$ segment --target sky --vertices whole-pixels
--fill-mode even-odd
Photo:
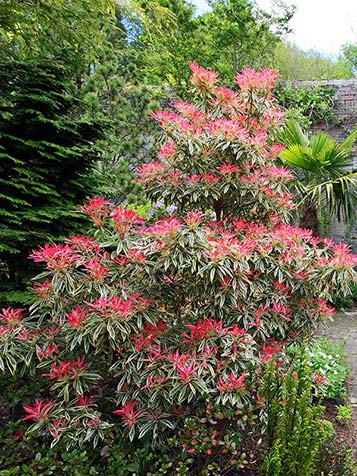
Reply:
[[[349,42],[353,43],[357,43],[357,0],[284,0],[288,4],[295,4],[297,9],[293,18],[290,24],[294,32],[288,36],[288,39],[304,50],[316,50],[327,56],[337,56],[342,45]],[[204,0],[193,0],[193,3],[197,5],[197,12],[201,13],[210,9]],[[271,0],[256,0],[260,6],[268,11],[271,5]]]

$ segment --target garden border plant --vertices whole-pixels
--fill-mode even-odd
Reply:
[[[348,294],[349,284],[356,279],[353,269],[357,259],[345,245],[314,237],[310,232],[287,224],[295,205],[286,185],[292,177],[287,169],[274,165],[282,146],[273,142],[271,133],[282,124],[283,116],[272,96],[276,75],[271,69],[258,72],[249,69],[236,76],[238,91],[217,86],[218,74],[192,63],[193,103],[175,101],[175,112],[159,111],[154,114],[164,133],[158,160],[139,167],[138,176],[153,204],[158,200],[177,207],[174,215],[144,220],[135,211],[113,205],[103,198],[93,198],[80,209],[93,220],[94,236],[71,236],[62,244],[49,244],[34,250],[31,258],[47,267],[34,284],[38,299],[28,314],[22,309],[3,309],[0,318],[0,369],[13,373],[41,375],[47,380],[41,398],[24,405],[25,421],[31,421],[28,431],[38,436],[52,436],[54,444],[63,439],[70,446],[103,440],[109,446],[115,432],[124,449],[132,443],[160,452],[160,447],[171,447],[171,465],[166,474],[233,474],[238,470],[256,464],[257,450],[247,452],[252,436],[266,432],[269,401],[259,390],[264,384],[266,366],[271,365],[286,376],[291,364],[284,349],[292,342],[300,342],[334,311],[328,303],[333,292]],[[158,475],[167,463],[157,460],[153,462]],[[319,379],[312,373],[306,377],[319,384]]]

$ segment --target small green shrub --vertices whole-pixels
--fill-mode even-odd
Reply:
[[[305,349],[297,349],[287,373],[283,373],[275,361],[269,363],[263,378],[260,394],[264,402],[263,416],[267,423],[268,446],[260,472],[263,476],[311,476],[315,474],[314,470],[321,444],[331,435],[331,429],[321,417],[324,409],[321,405],[313,404],[313,384],[309,363]]]
[[[311,368],[315,373],[317,380],[321,381],[323,385],[319,386],[319,390],[324,397],[331,398],[346,398],[346,389],[345,384],[349,371],[344,350],[344,344],[335,344],[331,341],[327,339],[316,339],[306,350],[309,357],[309,364]]]
[[[336,295],[334,298],[333,303],[336,309],[337,309],[341,311],[345,311],[346,309],[350,309],[357,305],[357,284],[352,284],[351,289],[353,290],[352,291],[351,295],[344,297],[345,296]]]
[[[337,418],[340,420],[342,420],[346,421],[347,420],[351,420],[353,417],[353,410],[351,405],[337,405],[337,411],[338,409]]]

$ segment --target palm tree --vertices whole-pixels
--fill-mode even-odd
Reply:
[[[335,215],[339,221],[343,220],[349,223],[354,221],[357,202],[357,173],[353,171],[352,151],[353,145],[357,137],[357,128],[340,144],[326,133],[318,132],[310,137],[304,133],[298,123],[294,120],[289,120],[279,138],[282,143],[286,145],[286,149],[280,154],[280,158],[294,171],[296,178],[294,184],[299,197],[299,226],[312,229],[315,235],[319,236],[321,219],[324,213],[330,219]]]

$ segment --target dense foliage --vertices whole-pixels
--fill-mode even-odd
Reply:
[[[354,259],[345,246],[312,237],[310,232],[287,225],[294,205],[288,187],[292,174],[274,162],[282,147],[274,141],[283,116],[271,94],[275,73],[248,70],[232,79],[243,67],[276,65],[285,80],[351,76],[351,68],[343,60],[335,62],[281,43],[293,10],[282,6],[265,13],[253,0],[211,1],[211,10],[199,16],[186,0],[115,1],[10,0],[0,4],[0,133],[1,177],[0,261],[1,285],[8,301],[27,299],[20,290],[31,274],[30,249],[38,270],[43,262],[46,268],[32,288],[37,301],[30,310],[6,308],[0,312],[0,387],[5,390],[0,396],[1,441],[0,474],[32,476],[70,472],[80,475],[149,474],[153,476],[245,474],[280,475],[311,475],[347,476],[346,465],[331,441],[311,396],[343,394],[344,365],[326,369],[324,348],[312,347],[308,363],[298,349],[302,338],[333,312],[327,301],[337,295],[342,299],[355,282]],[[326,117],[332,95],[283,92],[287,109],[298,99],[299,113]],[[186,64],[193,59],[216,70],[235,90],[217,86],[217,74],[192,64],[193,103],[174,101],[177,93],[187,95],[190,74]],[[161,111],[148,118],[148,113],[156,108],[153,99],[169,98],[176,112]],[[158,159],[152,162],[152,148],[157,129],[154,118],[164,132]],[[97,178],[106,179],[99,189],[106,198],[94,198],[81,207],[82,215],[73,210],[97,189]],[[118,204],[143,201],[139,214]],[[95,225],[87,237],[82,223],[90,217]],[[344,51],[353,67],[353,50]],[[55,446],[48,450],[50,436]]]
[[[297,453],[305,469],[313,459],[314,463],[313,474],[336,476],[351,476],[355,474],[350,450],[344,447],[339,448],[330,436],[334,432],[328,421],[316,418],[322,408],[316,408],[315,415],[310,413],[311,399],[316,391],[309,378],[311,362],[315,363],[312,371],[319,371],[320,378],[328,378],[325,384],[317,388],[337,396],[340,390],[346,370],[342,349],[334,347],[330,341],[317,341],[302,353],[297,349],[292,349],[296,360],[286,372],[276,367],[273,358],[265,370],[264,385],[270,404],[266,411],[266,421],[270,422],[268,431],[271,449],[264,457],[265,474],[274,475],[274,471],[280,472],[288,459],[294,465]],[[77,476],[112,476],[117,475],[130,476],[134,472],[139,475],[143,475],[149,466],[151,475],[169,475],[176,463],[177,455],[175,438],[171,438],[166,444],[154,449],[140,441],[138,445],[130,444],[124,446],[118,434],[115,439],[106,441],[106,445],[93,448],[89,445],[84,448],[73,448],[67,452],[64,441],[59,441],[51,450],[45,438],[35,438],[25,434],[27,423],[15,420],[21,417],[21,401],[28,402],[35,397],[39,398],[44,378],[35,381],[28,378],[16,376],[12,378],[0,378],[0,384],[5,391],[0,397],[1,417],[4,418],[4,408],[8,408],[11,421],[5,419],[0,431],[2,446],[0,453],[0,476],[37,476],[56,474],[60,471],[70,471]],[[194,430],[192,420],[190,430],[196,432],[194,444],[195,449],[207,446],[207,439],[200,423],[196,424]],[[191,464],[192,454],[187,452],[183,457],[180,466],[180,474],[187,474],[187,467]],[[207,471],[214,476],[220,472],[217,463],[213,463]],[[313,452],[316,447],[316,435],[320,436],[319,449],[319,458],[314,457]],[[254,446],[258,452],[263,449],[259,443],[262,435],[256,435]],[[246,466],[253,456],[249,453],[239,465]],[[299,439],[301,427],[307,428],[302,439]],[[288,418],[290,424],[285,432],[285,423]],[[277,440],[280,432],[283,436],[283,442]],[[240,443],[239,436],[233,444]],[[349,408],[338,406],[340,414],[342,408]],[[253,474],[258,474],[255,466]]]
[[[278,369],[282,376],[289,375],[290,363],[283,350],[292,341],[299,341],[313,331],[318,323],[333,312],[328,303],[332,292],[348,293],[349,283],[356,279],[353,269],[356,259],[345,246],[312,237],[311,232],[287,225],[293,202],[286,185],[292,174],[274,163],[282,147],[273,141],[273,131],[283,120],[271,93],[276,77],[275,72],[247,70],[236,76],[238,91],[217,86],[218,75],[193,63],[191,67],[194,103],[178,101],[174,104],[176,111],[159,111],[154,114],[164,132],[159,160],[139,167],[139,176],[150,197],[176,206],[176,214],[146,222],[133,211],[115,206],[105,199],[93,198],[81,210],[92,219],[96,229],[94,236],[71,236],[62,244],[48,244],[32,252],[33,261],[45,263],[46,268],[34,285],[38,298],[28,317],[20,308],[2,310],[0,333],[0,365],[1,369],[44,377],[47,383],[41,390],[41,397],[24,406],[25,418],[33,423],[29,429],[37,435],[51,435],[55,443],[62,439],[73,445],[101,439],[109,442],[114,431],[119,431],[123,447],[131,441],[152,449],[159,445],[167,445],[175,456],[169,466],[156,460],[157,475],[165,467],[168,474],[214,474],[224,469],[229,474],[250,463],[245,456],[249,441],[269,428],[269,398],[265,378],[268,368]],[[320,433],[313,433],[316,410],[305,415],[315,452]],[[307,373],[307,378],[324,385],[318,374]]]
[[[143,56],[146,67],[146,76],[150,82],[163,82],[167,83],[182,96],[187,93],[189,82],[189,74],[187,70],[187,64],[191,61],[196,60],[201,64],[218,71],[226,83],[232,82],[234,75],[246,67],[265,67],[271,64],[275,48],[283,36],[289,29],[289,22],[295,9],[277,1],[274,7],[268,12],[260,8],[255,0],[214,0],[209,2],[211,9],[200,15],[195,15],[195,10],[192,5],[184,0],[159,0],[158,3],[174,13],[176,17],[175,25],[161,35],[155,38],[145,33],[137,36],[137,45]]]
[[[52,0],[40,1],[30,0],[19,2],[15,0],[9,0],[0,4],[0,37],[1,55],[3,62],[15,58],[26,62],[35,59],[39,61],[54,61],[61,62],[72,76],[80,83],[82,74],[88,66],[88,61],[95,59],[97,50],[106,42],[104,31],[106,26],[111,23],[114,16],[115,2],[111,0],[98,0],[94,3],[86,0],[74,0],[68,3],[61,0]]]
[[[305,130],[316,124],[331,123],[336,119],[333,110],[335,103],[335,88],[328,86],[302,87],[285,85],[278,86],[274,93],[279,103],[287,112],[287,118],[296,120],[301,126]]]
[[[336,58],[327,57],[317,51],[304,51],[293,44],[280,42],[275,48],[273,62],[274,67],[285,80],[315,80],[338,79],[345,79],[354,77],[353,67],[346,54],[343,54]]]
[[[102,139],[96,144],[100,153],[97,170],[91,181],[81,175],[76,178],[76,184],[90,196],[93,189],[116,203],[138,203],[144,201],[142,185],[133,182],[135,167],[150,160],[157,129],[147,114],[157,107],[153,99],[160,101],[175,97],[178,91],[186,94],[189,75],[186,63],[196,57],[202,64],[218,69],[226,82],[231,81],[235,73],[247,65],[264,66],[277,63],[274,58],[284,33],[288,31],[293,9],[278,4],[269,12],[263,11],[253,0],[211,1],[211,11],[196,16],[194,7],[183,0],[159,0],[150,2],[101,0],[92,5],[85,0],[75,0],[68,5],[61,0],[51,0],[43,2],[29,0],[25,2],[8,1],[0,5],[0,38],[3,69],[2,83],[10,83],[13,75],[20,75],[27,67],[29,78],[33,73],[34,64],[42,65],[43,70],[59,67],[58,82],[65,78],[62,91],[67,102],[73,96],[68,119],[80,118],[98,124]],[[54,224],[59,209],[56,205],[41,221],[46,220],[51,233],[46,229],[36,232],[36,236],[21,231],[11,245],[7,237],[4,243],[7,249],[0,260],[0,271],[7,282],[0,300],[11,302],[31,299],[18,291],[26,280],[28,265],[27,254],[29,249],[51,238],[67,234],[69,227],[56,231],[61,220]],[[47,101],[52,92],[57,93],[57,86],[49,79],[46,85],[41,85],[35,101]],[[12,207],[18,199],[26,201],[21,190],[11,186],[5,194]],[[65,205],[83,199],[83,193],[72,196],[71,200],[58,189],[58,201]],[[83,144],[80,136],[76,142],[70,132],[67,145],[80,149]],[[28,141],[18,152],[22,156],[34,153]],[[17,83],[18,94],[28,95],[30,85]],[[312,108],[320,113],[326,104],[317,99]],[[17,127],[16,118],[5,116],[7,127]],[[43,178],[43,190],[53,187],[52,178]],[[14,260],[18,263],[17,270],[9,270],[7,262]],[[26,247],[19,248],[16,242],[26,235]],[[83,165],[93,158],[94,152],[85,153]],[[41,121],[31,127],[30,131],[41,130]],[[6,236],[10,237],[15,228],[6,226]],[[3,220],[14,219],[13,209]],[[59,146],[63,146],[67,141],[62,133]],[[97,188],[96,179],[103,179],[101,188]],[[24,205],[19,215],[26,214],[26,205]],[[24,161],[23,157],[16,156],[16,160]],[[37,215],[30,212],[31,220]],[[21,216],[15,220],[21,222]],[[16,250],[17,256],[11,253]]]
[[[27,257],[33,246],[58,239],[76,230],[83,222],[75,212],[76,204],[84,199],[94,186],[92,170],[99,154],[93,145],[102,132],[97,123],[84,119],[78,107],[78,101],[68,93],[66,73],[62,67],[52,63],[26,62],[5,62],[0,64],[0,154],[1,158],[0,173],[1,186],[0,209],[0,261],[2,265],[2,281],[1,292],[12,291],[7,297],[9,302],[18,300],[14,291],[23,290],[24,285],[34,273],[34,269]],[[0,300],[4,302],[4,293]]]

